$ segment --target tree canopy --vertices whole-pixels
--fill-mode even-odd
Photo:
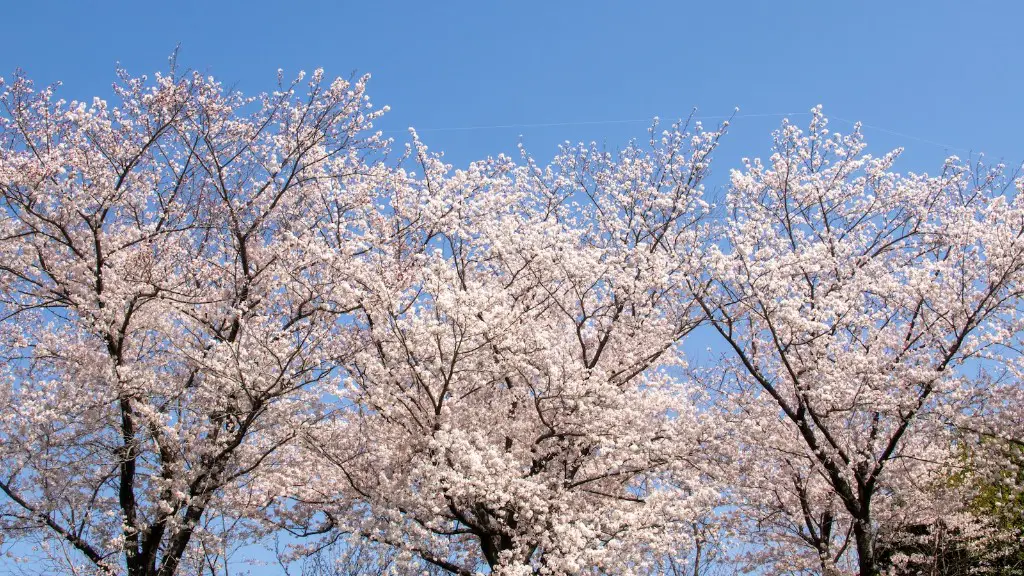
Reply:
[[[932,175],[896,172],[899,151],[872,157],[860,132],[834,133],[818,107],[806,129],[783,122],[767,160],[752,159],[732,170],[726,197],[718,200],[703,187],[728,122],[709,128],[694,119],[651,130],[614,153],[594,145],[565,145],[548,165],[529,156],[486,158],[456,170],[412,133],[404,149],[373,129],[381,113],[366,97],[367,77],[330,80],[319,70],[252,98],[174,66],[150,79],[119,72],[114,101],[66,102],[20,75],[0,84],[0,496],[0,546],[34,546],[35,560],[58,572],[140,576],[226,573],[233,548],[287,537],[280,562],[321,574],[703,574],[740,569],[779,574],[864,574],[967,571],[1011,574],[1020,560],[1022,408],[1020,340],[1024,257],[1024,182],[1003,168],[951,157]],[[716,339],[720,355],[689,363],[682,344],[695,334]]]

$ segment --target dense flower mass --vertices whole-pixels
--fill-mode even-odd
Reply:
[[[714,206],[703,185],[727,123],[709,129],[694,121],[650,129],[649,138],[613,154],[593,145],[565,146],[549,165],[499,156],[454,169],[413,134],[402,155],[373,129],[379,115],[366,96],[367,78],[327,80],[321,70],[253,98],[225,89],[213,79],[173,70],[150,79],[120,73],[115,104],[65,102],[20,76],[0,85],[0,505],[0,547],[57,573],[151,576],[228,573],[230,552],[249,543],[276,543],[280,562],[309,574],[703,574],[741,570],[780,574],[995,573],[1022,561],[1024,457],[1019,311],[1024,272],[1024,185],[994,168],[950,158],[935,176],[896,173],[897,152],[872,158],[859,132],[833,134],[819,108],[806,131],[784,122],[768,161],[751,160],[734,172],[723,205]],[[696,330],[719,339],[722,355],[689,366],[682,343]]]

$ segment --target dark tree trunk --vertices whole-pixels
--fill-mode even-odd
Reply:
[[[860,576],[878,576],[878,572],[877,559],[875,553],[875,542],[874,533],[870,521],[863,519],[857,519],[854,528],[854,532],[857,549],[859,572]]]

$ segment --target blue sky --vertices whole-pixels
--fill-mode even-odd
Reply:
[[[742,108],[717,156],[712,184],[720,183],[741,156],[768,156],[771,131],[781,122],[781,113],[794,112],[793,121],[806,122],[808,110],[819,102],[841,132],[850,128],[842,119],[863,120],[872,151],[879,153],[902,144],[907,150],[898,170],[935,172],[949,153],[981,152],[1014,166],[1024,160],[1024,26],[1024,1],[759,2],[503,2],[316,2],[251,0],[246,2],[59,2],[10,0],[2,3],[3,41],[0,51],[0,75],[7,76],[18,66],[39,83],[65,82],[59,94],[66,99],[108,97],[117,61],[136,75],[166,69],[168,55],[180,43],[179,64],[214,75],[226,84],[250,93],[272,89],[278,67],[290,74],[323,66],[330,75],[370,72],[372,101],[393,109],[378,125],[402,140],[406,126],[416,126],[427,144],[459,166],[486,155],[513,153],[521,135],[531,153],[546,162],[561,141],[597,140],[614,148],[643,135],[652,116],[668,120],[686,116],[695,106],[701,116],[723,116]]]
[[[22,66],[37,82],[64,81],[63,96],[70,99],[108,94],[116,61],[138,74],[165,68],[168,54],[181,43],[180,62],[250,93],[272,88],[278,67],[289,73],[322,66],[332,75],[372,72],[371,98],[393,110],[379,125],[401,138],[406,127],[415,125],[432,149],[444,150],[457,166],[484,155],[513,151],[520,135],[538,159],[549,159],[560,140],[596,140],[615,147],[644,134],[647,119],[684,117],[695,105],[703,116],[727,115],[738,105],[742,114],[803,113],[817,103],[836,118],[863,120],[873,151],[906,145],[902,170],[934,171],[948,152],[982,151],[1013,164],[1024,160],[1024,106],[1020,106],[1024,77],[1024,3],[1014,2],[640,2],[269,2],[254,0],[246,2],[5,2],[0,75]],[[778,116],[738,117],[718,157],[718,182],[740,156],[767,155],[770,131],[781,121]],[[516,128],[446,129],[498,125]],[[849,129],[836,119],[834,128]]]

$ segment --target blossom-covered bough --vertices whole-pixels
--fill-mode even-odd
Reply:
[[[1007,482],[997,459],[1022,441],[1019,301],[1024,260],[1024,200],[1003,171],[950,159],[936,176],[894,173],[895,154],[867,157],[860,133],[834,135],[817,108],[807,133],[784,123],[769,161],[734,171],[725,206],[713,207],[703,185],[725,127],[675,124],[613,154],[592,145],[564,146],[550,165],[498,156],[455,170],[413,135],[404,155],[394,156],[373,125],[379,116],[365,96],[366,79],[326,81],[320,71],[252,99],[224,89],[213,79],[172,69],[151,79],[120,75],[115,102],[67,103],[19,75],[0,87],[0,521],[0,547],[13,543],[52,572],[142,576],[227,573],[232,549],[287,534],[281,561],[314,555],[311,571],[513,575],[709,573],[713,549],[736,567],[775,573],[866,574],[918,570],[947,560],[922,540],[956,539],[959,552],[1008,540],[1004,529],[978,514],[979,482]],[[701,326],[721,343],[719,358],[689,367],[681,344]]]

